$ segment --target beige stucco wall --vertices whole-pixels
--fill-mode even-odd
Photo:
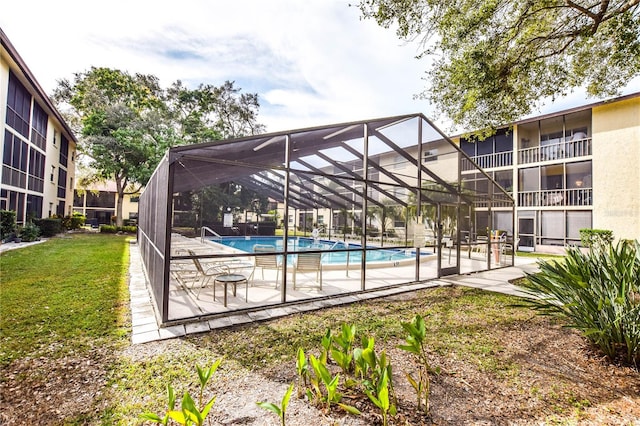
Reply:
[[[607,229],[612,230],[616,238],[640,239],[640,96],[593,108],[592,122],[593,132],[593,227],[597,229]]]

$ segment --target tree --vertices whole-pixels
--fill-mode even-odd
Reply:
[[[406,40],[420,39],[422,49],[418,57],[431,56],[435,59],[425,78],[431,84],[418,96],[428,99],[456,124],[472,129],[489,129],[531,113],[543,98],[561,96],[578,87],[586,87],[588,95],[600,97],[617,94],[619,89],[640,73],[640,0],[526,0],[360,0],[359,7],[364,17],[374,19],[385,29],[397,24],[396,35]]]
[[[157,78],[151,75],[133,74],[107,68],[91,68],[89,71],[75,74],[73,82],[66,80],[60,81],[53,98],[59,103],[70,106],[71,121],[80,132],[81,136],[79,149],[88,159],[88,165],[93,172],[89,180],[111,180],[115,182],[119,200],[123,199],[125,194],[137,193],[150,177],[166,148],[172,144],[170,128],[163,131],[159,119],[163,114],[164,103],[161,98],[162,94]],[[116,209],[117,224],[122,226],[122,203],[118,201]]]
[[[88,165],[91,170],[90,181],[103,180],[115,181],[119,199],[123,199],[124,195],[137,193],[145,185],[167,149],[174,146],[242,136],[262,131],[264,127],[256,122],[259,105],[256,94],[241,94],[232,82],[226,82],[221,86],[201,85],[195,89],[187,89],[179,80],[166,90],[161,89],[157,78],[152,75],[133,74],[108,68],[92,68],[88,71],[75,74],[73,81],[61,80],[53,96],[61,109],[68,105],[66,116],[77,132],[81,134],[79,149],[88,159]],[[116,212],[117,224],[122,225],[122,203],[118,203]]]
[[[207,141],[239,137],[262,133],[266,128],[257,122],[259,103],[257,94],[242,94],[239,89],[234,87],[234,83],[227,81],[219,87],[201,84],[196,90],[185,87],[179,79],[167,89],[165,98],[170,118],[176,124],[176,129],[183,144],[197,143]]]

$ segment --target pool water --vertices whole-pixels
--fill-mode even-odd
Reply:
[[[347,247],[344,242],[325,240],[315,240],[311,238],[297,237],[287,239],[289,252],[308,249],[311,250],[324,250],[328,252],[322,255],[322,264],[346,264],[348,255],[350,265],[361,262],[362,251],[340,252],[336,252],[331,250],[344,250],[348,248],[360,249],[362,245],[350,244]],[[253,248],[256,244],[276,246],[276,251],[283,251],[283,241],[282,237],[224,237],[211,240],[248,253],[253,253]],[[411,250],[373,249],[368,249],[366,257],[367,262],[396,261],[411,259],[415,259],[415,251]]]

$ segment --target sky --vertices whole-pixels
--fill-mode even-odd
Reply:
[[[418,59],[419,43],[399,40],[393,28],[381,28],[373,20],[363,20],[357,7],[348,5],[358,0],[183,0],[179,2],[137,0],[101,2],[81,0],[31,0],[5,2],[0,9],[0,25],[45,91],[50,95],[60,79],[71,79],[74,73],[86,71],[92,66],[115,68],[132,73],[154,74],[165,88],[177,80],[192,88],[202,84],[222,85],[228,79],[245,93],[257,93],[261,104],[258,119],[270,132],[420,112],[431,118],[445,131],[453,131],[449,123],[425,100],[415,98],[425,87],[424,75],[429,59]],[[549,101],[536,114],[552,112],[597,101],[579,90],[553,103]],[[640,78],[623,89],[624,94],[640,91]]]

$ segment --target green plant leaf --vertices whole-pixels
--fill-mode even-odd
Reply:
[[[341,403],[337,403],[338,406],[347,412],[354,415],[361,415],[361,412],[355,407],[345,404]]]
[[[175,408],[175,403],[176,399],[175,392],[170,382],[169,384],[168,382],[167,387],[168,405],[168,409],[170,410],[174,410]]]
[[[281,415],[282,411],[279,407],[272,403],[268,402],[256,402],[257,405],[262,408],[273,412],[280,417]]]
[[[169,417],[173,420],[177,422],[178,424],[183,425],[183,426],[187,424],[187,419],[184,412],[182,411],[172,410],[168,412]]]
[[[283,397],[281,405],[282,407],[282,412],[285,412],[289,402],[294,386],[294,385],[292,382]]]
[[[200,414],[203,422],[207,418],[208,414],[210,411],[216,400],[216,395],[209,400],[209,401],[203,408]]]
[[[184,414],[187,419],[192,421],[198,425],[200,425],[204,422],[200,412],[197,407],[194,401],[188,392],[185,392],[184,397],[183,395],[181,407]]]
[[[160,418],[157,414],[151,413],[143,413],[140,417],[142,420],[149,421],[156,423],[163,424],[164,422],[163,418]]]

